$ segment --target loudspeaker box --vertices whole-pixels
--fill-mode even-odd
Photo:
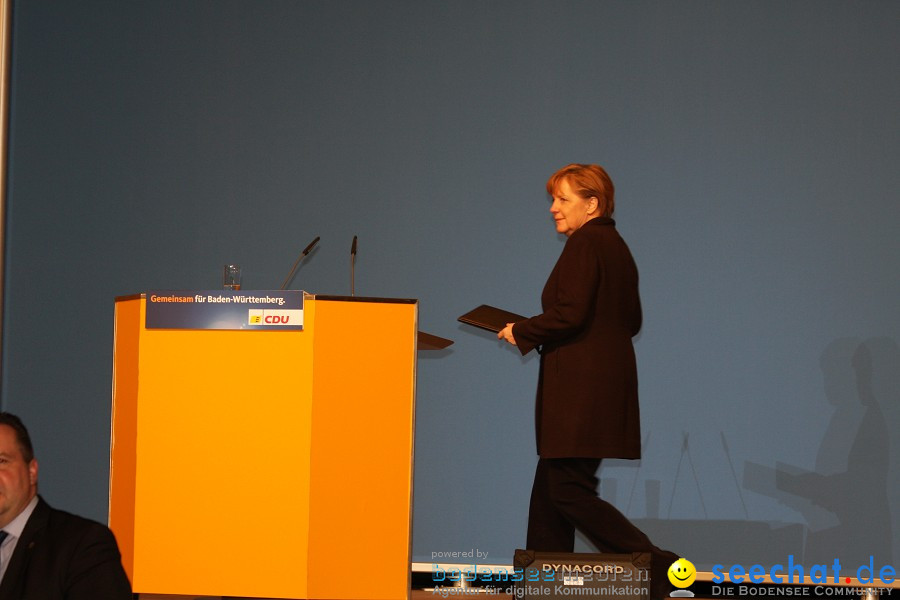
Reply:
[[[526,550],[515,550],[513,566],[517,573],[521,573],[521,579],[514,583],[512,591],[515,600],[647,600],[650,596],[651,553],[618,554],[537,552]]]

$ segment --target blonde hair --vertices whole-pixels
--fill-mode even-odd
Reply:
[[[614,199],[614,186],[607,172],[600,165],[586,164],[570,164],[560,169],[551,176],[547,182],[547,191],[551,196],[555,195],[561,182],[565,180],[574,191],[582,198],[586,200],[592,197],[598,198],[598,208],[601,217],[609,217],[613,214],[615,206]]]

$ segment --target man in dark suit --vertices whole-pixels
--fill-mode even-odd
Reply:
[[[116,541],[111,531],[101,524],[53,508],[37,495],[38,464],[35,459],[29,433],[19,418],[6,412],[0,412],[0,539],[0,600],[133,600],[131,586],[124,571]]]

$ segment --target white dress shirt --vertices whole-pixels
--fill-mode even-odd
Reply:
[[[13,553],[25,527],[38,502],[38,498],[36,494],[20,514],[2,529],[8,534],[0,546],[0,583],[2,581]]]

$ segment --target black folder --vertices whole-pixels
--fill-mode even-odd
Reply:
[[[482,305],[458,317],[458,321],[491,331],[498,332],[505,328],[507,324],[525,320],[527,317],[491,306],[487,305]]]

